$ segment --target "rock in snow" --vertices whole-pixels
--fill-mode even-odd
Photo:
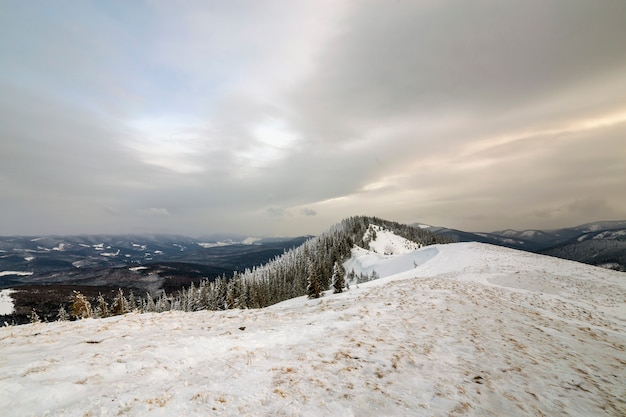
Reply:
[[[465,243],[427,247],[396,258],[404,267],[393,266],[394,259],[386,257],[377,269],[396,273],[337,295],[329,293],[320,299],[297,298],[265,309],[191,313],[131,314],[109,318],[0,328],[0,408],[3,416],[261,416],[456,416],[626,416],[626,275],[573,262],[476,243]]]

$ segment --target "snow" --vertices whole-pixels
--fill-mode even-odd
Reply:
[[[250,245],[257,244],[261,239],[262,238],[254,237],[249,237],[240,242],[243,244]]]
[[[58,246],[52,248],[52,250],[57,251],[64,251],[65,249],[66,243],[59,243]]]
[[[530,238],[534,238],[536,235],[541,234],[542,234],[542,232],[535,230],[526,230],[524,231],[519,233],[519,236]]]
[[[524,242],[522,241],[511,239],[500,239],[500,240],[502,243],[511,245],[518,244],[524,244]]]
[[[5,276],[9,276],[13,275],[20,276],[28,276],[33,275],[33,272],[17,271],[0,271],[0,277]]]
[[[352,249],[352,257],[342,265],[347,272],[354,271],[356,275],[364,274],[370,276],[375,270],[381,279],[393,275],[408,271],[424,263],[436,255],[439,250],[435,247],[429,247],[419,251],[415,251],[405,254],[396,256],[382,255],[375,252],[365,250],[361,248],[356,247]]]
[[[136,267],[130,267],[129,270],[133,272],[136,272],[142,270],[148,269],[148,267],[142,266],[138,266]]]
[[[369,230],[365,234],[365,239],[369,238],[372,239],[369,244],[369,249],[374,252],[383,255],[392,255],[405,254],[413,251],[422,246],[417,243],[408,240],[396,235],[392,232],[375,225],[371,225],[370,228],[374,230],[377,237],[374,239]]]
[[[340,294],[327,293],[320,299],[295,298],[265,309],[191,313],[131,314],[109,318],[0,328],[0,406],[3,416],[259,416],[376,416],[385,415],[466,416],[591,415],[625,416],[626,408],[626,275],[569,261],[478,243],[462,243],[427,247],[393,257],[364,250],[359,264],[392,274]]]
[[[14,308],[14,304],[13,300],[10,295],[15,291],[11,289],[4,289],[0,291],[0,315],[9,315],[13,313]]]
[[[597,235],[592,238],[598,240],[603,239],[617,239],[623,236],[626,236],[626,230],[620,230],[616,231],[607,231],[600,233]]]
[[[240,241],[236,241],[231,239],[223,240],[225,241],[209,242],[198,242],[197,244],[202,247],[206,249],[216,247],[228,246],[237,244],[252,245],[258,244],[263,238],[253,237],[249,237]]]

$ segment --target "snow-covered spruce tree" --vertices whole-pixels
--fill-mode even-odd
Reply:
[[[39,316],[35,310],[36,309],[32,309],[30,314],[29,317],[30,323],[40,323],[41,321]]]
[[[68,321],[69,319],[69,315],[63,305],[60,305],[57,315],[57,321]]]
[[[126,299],[122,290],[118,288],[118,293],[114,299],[111,305],[111,310],[110,308],[111,315],[120,315],[128,313],[129,311],[128,301]]]
[[[317,269],[311,260],[308,263],[308,279],[307,294],[308,298],[319,298],[321,295],[321,291],[320,278]]]
[[[138,309],[136,298],[132,289],[131,289],[129,293],[128,302],[128,310],[132,312]]]
[[[84,295],[78,291],[74,290],[71,298],[70,311],[71,316],[77,319],[91,318],[93,316],[92,307],[90,303]]]
[[[96,303],[95,316],[99,318],[104,318],[109,317],[110,313],[109,314],[108,304],[102,294],[99,294]]]
[[[346,287],[345,276],[346,275],[345,270],[340,262],[335,262],[333,272],[332,281],[333,289],[333,293],[339,293],[343,292],[344,288]]]
[[[147,293],[146,296],[146,303],[144,308],[144,312],[156,312],[156,306],[154,300],[150,294],[151,293]]]

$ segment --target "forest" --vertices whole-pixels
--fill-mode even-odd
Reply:
[[[199,283],[170,294],[164,292],[156,299],[148,294],[144,297],[133,293],[125,294],[121,290],[109,301],[101,294],[96,297],[87,297],[79,291],[74,291],[70,301],[64,305],[60,305],[56,320],[70,320],[94,317],[99,318],[128,313],[132,311],[147,312],[215,310],[261,308],[299,296],[319,297],[323,291],[333,288],[335,292],[343,291],[351,282],[358,283],[378,278],[375,270],[370,276],[356,275],[352,271],[345,272],[341,266],[350,256],[353,245],[369,250],[369,241],[377,239],[371,224],[391,231],[395,234],[422,246],[452,242],[448,238],[434,234],[426,230],[374,217],[354,216],[343,220],[325,232],[278,256],[261,266],[234,273],[230,276],[224,275],[214,280],[204,280]],[[32,311],[31,321],[40,321],[37,312]]]

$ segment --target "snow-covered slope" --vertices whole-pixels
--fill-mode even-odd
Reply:
[[[363,274],[369,276],[375,272],[382,278],[409,270],[425,262],[435,255],[439,251],[433,246],[421,251],[416,251],[421,245],[403,238],[386,229],[372,225],[365,236],[369,241],[369,250],[356,246],[351,249],[352,256],[343,265],[347,272],[353,272],[357,275]]]
[[[394,258],[386,256],[375,269],[400,272],[335,295],[328,293],[321,299],[296,298],[265,309],[217,312],[133,314],[105,319],[0,328],[0,408],[3,416],[204,416],[208,415],[271,416],[378,416],[382,415],[469,416],[625,416],[626,412],[626,275],[573,262],[476,243],[464,243],[423,248]]]

